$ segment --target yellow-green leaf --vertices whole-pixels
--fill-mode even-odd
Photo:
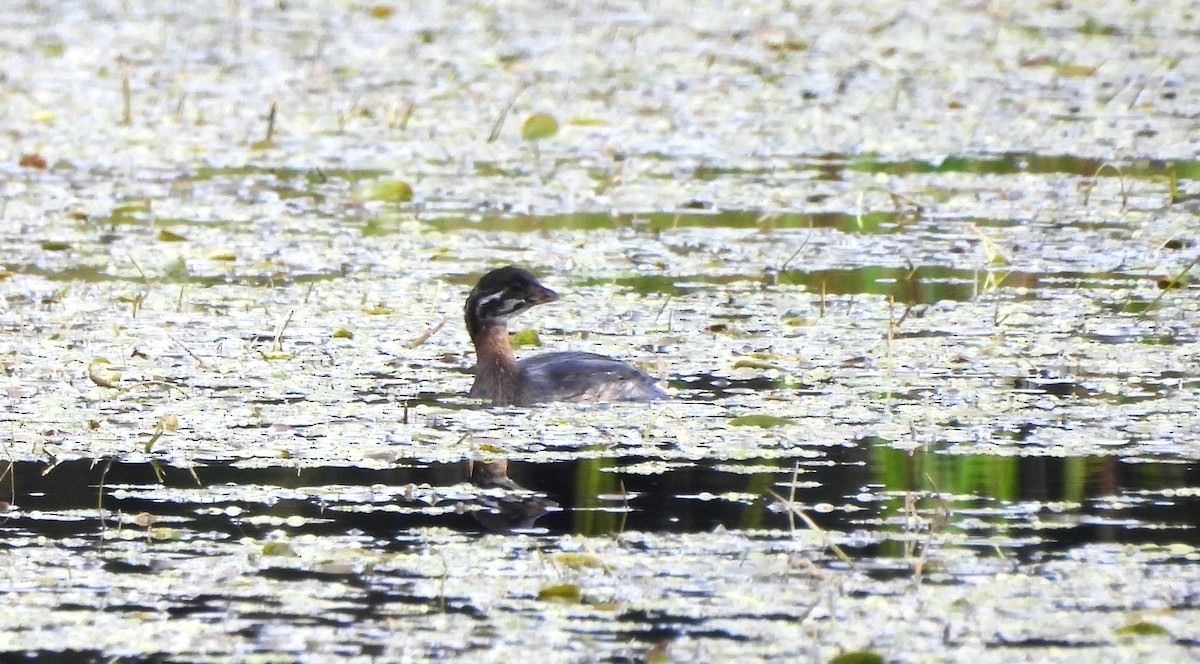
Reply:
[[[372,18],[379,19],[387,19],[394,15],[395,11],[394,7],[390,5],[379,4],[371,7],[369,10],[369,14]]]
[[[532,346],[541,346],[540,338],[535,330],[529,329],[525,329],[510,333],[509,337],[511,345],[515,347]]]
[[[1116,630],[1116,633],[1120,635],[1141,636],[1166,635],[1171,634],[1165,628],[1155,623],[1146,621],[1139,621],[1122,627]]]
[[[572,552],[560,552],[552,555],[551,560],[556,563],[563,566],[573,568],[608,568],[597,556],[591,554]]]
[[[563,603],[576,604],[581,603],[582,599],[582,591],[576,584],[558,584],[543,588],[538,592],[537,599],[544,601],[551,601]]]
[[[746,415],[733,418],[730,423],[735,426],[755,426],[765,428],[788,425],[793,423],[792,419],[776,416],[759,414],[757,415]]]
[[[1054,68],[1059,75],[1067,77],[1088,77],[1093,75],[1096,71],[1098,67],[1078,64],[1063,63],[1058,65]]]
[[[413,196],[413,190],[409,183],[399,180],[378,180],[361,184],[354,192],[354,198],[361,201],[369,200],[402,203],[412,202]]]
[[[558,132],[559,125],[556,119],[551,115],[544,113],[536,113],[529,116],[525,121],[522,127],[522,139],[532,141],[539,140],[553,136]]]
[[[293,557],[297,554],[288,542],[272,541],[263,545],[261,553],[265,556]]]
[[[780,370],[781,367],[765,361],[754,359],[748,359],[744,358],[738,360],[733,364],[733,368],[744,368],[766,370]]]

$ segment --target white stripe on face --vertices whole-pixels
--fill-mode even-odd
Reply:
[[[499,299],[503,297],[504,293],[502,292],[498,292],[486,296],[478,300],[476,304],[477,309],[481,307]]]
[[[475,303],[475,314],[482,316],[486,307],[496,301],[500,300],[500,305],[495,311],[491,313],[491,317],[498,319],[504,319],[513,314],[520,311],[525,302],[524,298],[519,297],[513,298],[505,298],[507,291],[490,294],[481,298]]]

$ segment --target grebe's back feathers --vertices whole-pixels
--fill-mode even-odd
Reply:
[[[530,401],[556,401],[560,400],[585,401],[649,400],[665,398],[668,394],[657,385],[656,379],[643,372],[609,357],[593,353],[573,351],[565,351],[540,354],[517,361],[525,381],[523,391]]]

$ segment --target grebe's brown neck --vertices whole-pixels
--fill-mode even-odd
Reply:
[[[508,338],[507,326],[501,322],[483,327],[472,333],[472,340],[476,351],[477,359],[475,370],[475,381],[471,391],[471,396],[489,398],[496,404],[511,404],[517,400],[518,378],[520,371]]]
[[[541,285],[531,273],[512,265],[492,271],[484,276],[470,293],[464,308],[465,324],[476,350],[477,358],[475,382],[471,390],[471,396],[489,398],[496,404],[511,404],[519,402],[519,369],[508,339],[507,320],[535,305],[559,299],[557,293]]]

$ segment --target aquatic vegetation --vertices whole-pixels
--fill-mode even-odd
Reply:
[[[637,6],[423,3],[404,6],[294,1],[279,6],[217,2],[160,11],[112,3],[26,3],[5,14],[10,142],[0,233],[5,425],[0,474],[0,537],[6,554],[1,652],[99,659],[494,659],[698,661],[950,661],[1187,659],[1200,636],[1195,606],[1200,399],[1195,267],[1200,234],[1195,55],[1186,48],[1196,13],[1183,2],[1055,6],[938,3],[924,8],[867,1],[838,14],[805,5]],[[520,343],[629,358],[670,384],[666,402],[491,408],[467,397],[474,358],[460,321],[465,294],[482,270],[512,262],[548,276],[571,305],[536,313]]]

